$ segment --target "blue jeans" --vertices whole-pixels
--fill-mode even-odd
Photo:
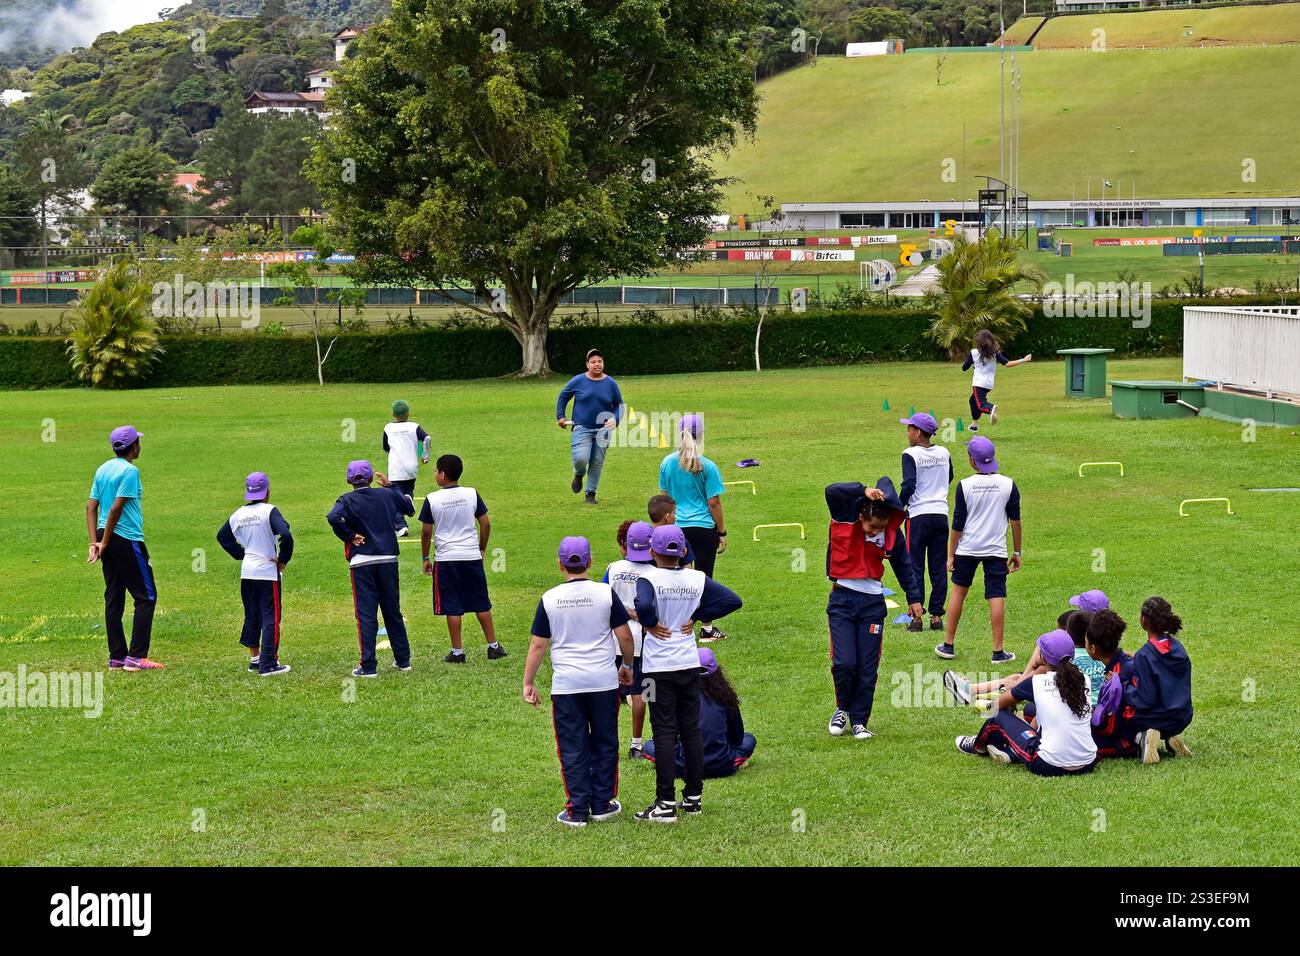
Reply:
[[[574,472],[579,475],[586,474],[586,492],[594,494],[597,488],[613,429],[589,428],[576,423],[572,428],[571,447],[572,461]]]

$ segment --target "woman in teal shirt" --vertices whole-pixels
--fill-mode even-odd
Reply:
[[[720,497],[725,490],[718,466],[700,453],[703,428],[702,415],[688,414],[679,421],[679,449],[665,458],[661,464],[659,479],[660,490],[676,501],[676,525],[681,528],[695,556],[694,566],[712,579],[716,556],[726,550],[726,531]],[[700,642],[716,641],[727,636],[709,622],[702,622]]]

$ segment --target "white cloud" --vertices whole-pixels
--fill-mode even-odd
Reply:
[[[19,5],[8,10],[0,21],[0,49],[21,40],[62,51],[79,46],[88,46],[101,32],[120,31],[134,25],[157,20],[160,10],[181,5],[184,0],[73,0],[65,6],[51,8],[42,0],[24,0]],[[43,8],[35,10],[28,8],[28,4]]]

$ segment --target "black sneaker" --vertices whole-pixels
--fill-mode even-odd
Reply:
[[[972,424],[968,426],[968,431],[976,434],[979,430],[979,426],[976,424]]]
[[[629,746],[627,755],[629,759],[638,759],[644,757],[644,748],[642,744],[634,743]]]
[[[955,650],[953,645],[946,643],[942,643],[935,646],[935,652],[938,657],[945,659],[951,659],[955,658]]]
[[[975,743],[976,739],[974,736],[960,736],[955,738],[955,743],[958,750],[964,754],[973,755],[985,755],[976,749]]]
[[[409,662],[404,665],[398,663],[394,661],[393,666],[398,670],[402,672],[409,672],[412,670],[412,666]]]
[[[995,652],[991,656],[991,661],[995,664],[1007,663],[1016,660],[1016,654],[1004,650]]]
[[[589,819],[593,821],[602,821],[611,819],[621,813],[622,808],[620,802],[616,800],[610,800],[607,809],[601,813],[592,812]]]
[[[585,493],[584,503],[590,505],[594,505],[598,504],[596,493],[591,491]]]
[[[466,661],[466,656],[463,652],[458,654],[453,651],[447,654],[443,659],[444,662],[452,664],[464,664]]]
[[[377,677],[377,672],[373,671],[369,672],[364,671],[361,667],[357,667],[352,672],[352,676],[360,678],[372,678]]]
[[[848,724],[848,715],[844,711],[837,709],[832,714],[828,727],[828,731],[831,736],[837,737],[842,736]]]
[[[259,670],[259,676],[271,676],[284,674],[290,672],[291,668],[288,664],[282,664],[277,662],[271,669],[264,671]]]
[[[852,725],[851,732],[855,739],[862,740],[870,739],[875,735],[868,729],[866,725],[861,723],[856,723]]]
[[[634,818],[639,821],[666,823],[676,823],[678,819],[677,806],[672,802],[662,802],[657,800],[644,810],[634,814]]]
[[[575,473],[570,486],[573,493],[581,493],[584,474],[575,472]]]
[[[719,628],[715,626],[701,629],[699,640],[700,643],[708,643],[726,639],[727,635]]]
[[[487,658],[490,660],[494,660],[504,658],[508,655],[505,649],[499,645],[496,647],[488,646],[487,651]]]
[[[942,632],[944,629],[944,623],[942,619],[932,619],[929,625],[929,629],[932,631],[938,631]]]
[[[587,826],[588,822],[587,819],[574,816],[568,809],[557,814],[556,818],[557,822],[569,827],[579,828]]]
[[[677,804],[677,808],[684,813],[692,815],[700,815],[702,812],[702,794],[693,796],[688,796],[684,794],[682,800]]]
[[[922,632],[924,627],[922,621],[918,619],[913,619],[907,624],[906,629],[909,632]]]
[[[260,671],[260,662],[259,658],[253,658],[248,665],[248,670],[255,673]]]

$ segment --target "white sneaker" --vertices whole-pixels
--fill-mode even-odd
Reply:
[[[1161,736],[1159,731],[1151,729],[1138,733],[1137,742],[1141,752],[1141,764],[1154,764],[1160,761],[1159,749],[1161,741]]]
[[[990,414],[990,424],[996,424],[998,420],[997,406],[995,403],[992,407]]]
[[[396,530],[396,537],[401,538],[408,536],[409,532],[409,527],[403,527]]]
[[[969,706],[971,702],[970,682],[952,670],[946,670],[943,675],[944,686],[961,706]]]
[[[871,739],[873,735],[866,725],[861,723],[852,725],[852,734],[855,739],[862,740]]]
[[[1002,750],[993,745],[987,745],[986,749],[988,754],[996,763],[1005,764],[1009,764],[1012,762],[1010,756]]]
[[[830,719],[828,730],[829,734],[834,737],[842,736],[848,724],[848,715],[841,710],[837,709],[833,713]]]

